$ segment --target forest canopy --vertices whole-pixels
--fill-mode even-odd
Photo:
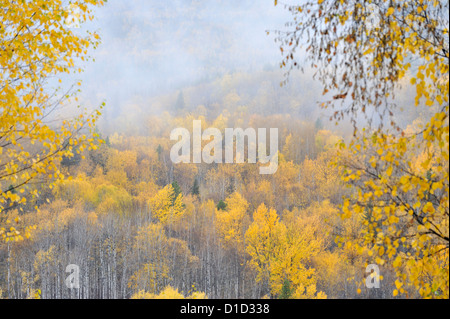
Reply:
[[[347,1],[309,0],[291,4],[272,2],[270,9],[261,4],[261,16],[270,17],[271,10],[287,13],[284,28],[278,15],[260,30],[261,21],[249,1],[181,2],[167,4],[137,1],[121,11],[123,4],[92,0],[66,1],[1,1],[0,24],[0,299],[35,299],[146,299],[261,298],[298,299],[373,298],[448,298],[449,208],[448,1]],[[278,170],[272,175],[260,175],[261,163],[173,163],[171,131],[176,128],[192,129],[194,121],[201,121],[201,129],[216,128],[224,137],[226,128],[278,129]],[[227,22],[231,14],[246,15],[254,28],[238,34]],[[66,266],[75,265],[79,271],[78,288],[68,287]],[[260,36],[281,52],[281,58],[272,56]],[[366,284],[377,274],[379,289]],[[193,79],[177,78],[184,71]],[[80,28],[66,22],[76,18]],[[209,49],[202,44],[213,38]],[[145,80],[147,69],[155,72]],[[239,27],[247,22],[233,20]],[[107,31],[93,31],[99,25]],[[200,140],[202,148],[210,141]]]

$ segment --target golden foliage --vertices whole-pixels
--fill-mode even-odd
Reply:
[[[2,2],[2,24],[0,28],[0,67],[2,71],[0,75],[0,213],[6,208],[27,204],[28,189],[34,198],[38,195],[37,190],[29,189],[30,181],[39,178],[47,178],[50,182],[50,187],[65,178],[58,165],[63,157],[72,158],[75,152],[96,148],[94,139],[77,133],[84,127],[92,128],[101,112],[88,113],[84,112],[71,120],[65,120],[57,126],[50,124],[49,115],[70,95],[50,92],[45,83],[51,77],[58,77],[63,73],[78,72],[74,61],[78,59],[85,60],[89,46],[96,46],[99,38],[96,33],[89,33],[85,36],[76,35],[66,24],[65,20],[70,14],[59,0],[52,1],[24,1],[18,2],[10,1]],[[80,23],[92,18],[91,7],[104,4],[102,0],[72,1],[72,4],[80,9]],[[0,235],[2,239],[12,238],[16,240],[23,236],[17,231],[7,231],[5,225],[0,225]]]

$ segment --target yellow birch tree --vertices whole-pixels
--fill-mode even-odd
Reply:
[[[72,89],[62,93],[49,84],[50,80],[61,79],[62,74],[80,72],[74,63],[87,60],[88,48],[98,46],[99,36],[95,33],[82,34],[69,26],[75,21],[80,24],[93,18],[92,8],[103,4],[103,1],[95,0],[72,1],[70,8],[59,0],[16,1],[2,0],[0,6],[0,198],[0,213],[13,208],[21,208],[27,201],[28,195],[38,196],[38,190],[29,188],[30,182],[39,179],[44,183],[53,183],[65,178],[58,166],[63,157],[71,157],[77,152],[96,147],[94,138],[88,133],[94,126],[97,118],[100,114],[99,109],[93,112],[81,111],[70,120],[55,121],[54,115],[58,107],[76,94]],[[0,225],[0,238],[7,240],[19,240],[23,235],[27,236],[27,232],[19,232],[15,227]]]

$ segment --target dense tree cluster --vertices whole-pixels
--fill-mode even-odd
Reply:
[[[210,298],[239,298],[286,297],[287,289],[291,298],[359,297],[358,289],[364,289],[361,282],[364,278],[368,256],[360,255],[351,247],[336,245],[335,235],[359,237],[360,233],[356,219],[342,221],[338,215],[343,196],[349,192],[342,184],[337,167],[332,165],[340,138],[329,131],[321,130],[313,123],[302,123],[287,116],[220,116],[209,122],[203,118],[205,126],[223,121],[223,128],[230,126],[239,118],[246,125],[260,127],[269,122],[280,127],[279,169],[275,175],[260,175],[256,164],[173,164],[170,159],[169,124],[156,135],[138,136],[111,135],[97,150],[86,151],[77,163],[62,162],[61,170],[74,178],[63,182],[44,195],[51,202],[40,205],[39,210],[25,215],[13,210],[4,216],[10,221],[19,218],[24,225],[35,227],[29,240],[1,244],[1,285],[4,297],[13,298],[33,297],[38,292],[42,298],[138,298],[156,296],[170,288],[185,296],[201,292]],[[80,289],[71,292],[65,285],[65,267],[69,264],[80,265]],[[382,270],[385,278],[384,289],[364,292],[367,296],[390,296],[392,289],[390,270]],[[169,123],[188,125],[193,118],[175,118],[165,115]]]
[[[285,6],[295,16],[285,32],[278,32],[283,58],[281,65],[289,73],[298,66],[296,49],[307,44],[307,56],[323,85],[324,107],[334,121],[351,120],[349,128],[330,130],[312,107],[304,107],[308,91],[285,85],[284,95],[275,89],[274,70],[229,73],[129,107],[121,114],[114,114],[101,133],[95,128],[101,110],[75,112],[71,119],[62,119],[56,114],[61,105],[69,107],[77,98],[58,89],[52,93],[50,82],[65,73],[78,72],[76,62],[87,59],[88,46],[97,46],[99,38],[94,32],[82,36],[66,27],[70,14],[60,1],[6,1],[0,12],[0,201],[0,298],[391,298],[449,298],[448,225],[449,206],[448,1],[341,1],[309,0],[298,6]],[[259,164],[172,163],[170,133],[175,127],[191,128],[194,120],[201,120],[202,128],[215,127],[224,135],[225,128],[279,128],[278,171],[272,175],[259,175]],[[67,265],[79,266],[80,288],[67,289]],[[81,22],[93,18],[91,8],[103,1],[74,1],[81,11]],[[365,272],[374,263],[380,270],[381,288],[373,289],[366,285],[376,275]],[[400,105],[408,108],[406,116],[397,110]],[[142,112],[149,104],[152,111]],[[401,83],[407,91],[398,90]]]

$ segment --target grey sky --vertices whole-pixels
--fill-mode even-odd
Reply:
[[[267,35],[265,30],[281,28],[289,18],[289,13],[279,6],[275,7],[273,0],[218,0],[214,1],[194,0],[157,1],[152,0],[109,0],[104,7],[97,9],[95,22],[89,25],[90,29],[98,30],[103,41],[98,49],[91,54],[96,61],[87,65],[81,77],[83,81],[83,101],[96,106],[105,98],[110,112],[116,110],[131,100],[141,99],[178,90],[183,87],[210,80],[227,72],[259,70],[268,65],[277,65],[280,60],[280,54],[273,35]],[[281,82],[283,72],[279,70]]]

